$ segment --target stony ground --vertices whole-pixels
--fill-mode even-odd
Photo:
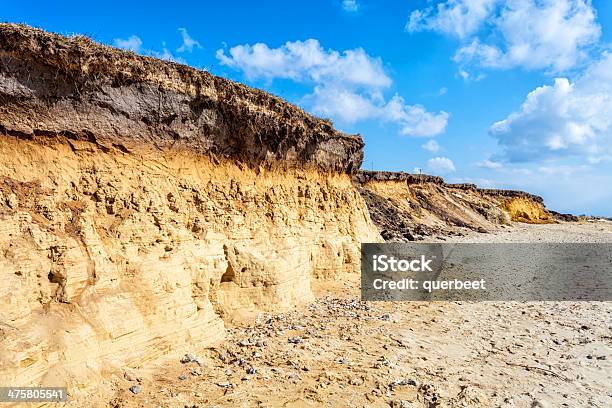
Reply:
[[[223,407],[227,406],[296,407],[308,406],[349,407],[612,407],[612,302],[489,302],[483,303],[451,302],[359,302],[358,276],[347,276],[332,283],[319,283],[315,289],[318,300],[298,310],[278,315],[261,315],[256,323],[229,328],[226,341],[214,349],[193,350],[193,354],[153,369],[130,370],[114,381],[115,395],[107,402],[114,407]],[[452,239],[461,241],[512,242],[557,241],[612,242],[612,222],[530,226],[521,224],[494,234],[478,234]]]

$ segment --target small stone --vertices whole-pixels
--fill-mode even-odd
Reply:
[[[201,374],[202,373],[198,370],[192,370],[191,373],[192,376],[200,376]]]
[[[252,375],[256,374],[257,371],[256,368],[252,367],[250,367],[246,369],[246,373],[250,375]]]
[[[390,317],[390,315],[386,313],[381,316],[381,320],[388,321]]]
[[[178,378],[181,380],[186,380],[188,378],[186,374],[182,373],[184,374],[181,374]]]
[[[180,360],[180,362],[184,364],[197,361],[197,356],[196,356],[192,354],[185,354]]]
[[[228,388],[232,386],[231,382],[227,381],[223,382],[217,383],[218,386],[224,388]]]
[[[230,376],[234,373],[233,372],[232,370],[228,368],[228,369],[225,370],[225,375]]]
[[[288,339],[288,343],[294,344],[298,344],[303,342],[303,339],[301,337],[297,336],[298,337],[292,337]]]
[[[141,391],[141,386],[139,385],[134,385],[129,388],[129,390],[134,394],[139,394]]]
[[[393,389],[394,387],[401,386],[417,386],[417,384],[415,380],[409,379],[404,379],[400,380],[396,380],[390,384],[389,383],[389,388]]]
[[[256,346],[259,347],[265,347],[266,344],[265,341],[261,340],[259,340],[256,342]]]

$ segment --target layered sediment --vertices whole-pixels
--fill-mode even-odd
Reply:
[[[359,271],[359,243],[386,240],[408,240],[433,233],[450,234],[460,227],[487,231],[510,221],[547,222],[551,220],[540,199],[524,193],[482,190],[470,185],[451,185],[434,176],[358,171],[363,155],[362,138],[337,131],[328,123],[272,95],[188,67],[102,46],[80,36],[68,38],[19,25],[0,24],[0,383],[23,385],[69,385],[72,390],[98,383],[119,368],[138,366],[221,341],[226,323],[264,311],[281,311],[312,300],[311,282]]]
[[[544,207],[542,198],[521,191],[486,189],[481,189],[472,184],[448,184],[441,177],[422,174],[412,174],[400,172],[362,171],[352,176],[366,202],[372,219],[379,229],[383,238],[390,241],[412,241],[433,235],[454,235],[465,229],[483,232],[492,231],[500,225],[508,225],[513,221],[532,223],[555,223],[554,217]]]
[[[362,163],[362,138],[343,134],[324,122],[273,96],[190,68],[104,47],[80,37],[67,38],[16,25],[0,25],[0,287],[0,384],[68,384],[72,389],[97,383],[96,379],[120,367],[135,366],[218,342],[224,335],[224,322],[260,311],[287,309],[312,299],[310,280],[357,270],[360,242],[381,240],[349,175]]]

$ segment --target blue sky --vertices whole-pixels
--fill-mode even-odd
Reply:
[[[564,212],[612,215],[612,2],[579,0],[409,0],[403,1],[345,0],[323,0],[304,2],[271,1],[263,2],[155,2],[94,3],[37,1],[4,3],[0,15],[2,21],[21,22],[62,34],[85,34],[98,41],[181,62],[269,91],[299,105],[318,116],[331,118],[339,130],[361,134],[366,142],[364,168],[423,172],[441,175],[451,182],[471,182],[487,187],[523,189],[543,196],[549,208]]]

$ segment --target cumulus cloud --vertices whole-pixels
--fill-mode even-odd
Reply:
[[[372,119],[378,117],[380,113],[380,108],[372,99],[368,97],[341,86],[325,85],[315,87],[313,94],[308,96],[306,100],[311,100],[311,107],[313,111],[323,116],[336,118],[347,123],[352,123],[363,120]]]
[[[116,47],[136,52],[140,52],[143,42],[139,37],[135,35],[131,35],[128,39],[114,38],[113,43]]]
[[[305,41],[288,42],[278,48],[271,48],[262,43],[239,45],[231,48],[227,56],[222,48],[217,51],[217,57],[222,64],[243,71],[249,79],[264,78],[268,79],[282,78],[300,81],[309,80],[317,83],[338,82],[360,86],[379,88],[389,87],[391,80],[384,71],[381,59],[371,57],[361,48],[347,50],[342,53],[335,50],[324,50],[317,39],[309,39]]]
[[[423,10],[416,10],[411,13],[406,29],[411,32],[427,30],[435,31],[461,38],[471,35],[479,29],[487,17],[491,15],[498,0],[448,0],[448,1],[440,3],[435,8],[430,7]]]
[[[455,171],[455,166],[452,160],[446,157],[435,157],[427,161],[427,166],[429,170],[437,174],[446,174],[451,173]]]
[[[370,57],[361,47],[340,52],[336,50],[325,50],[316,39],[310,39],[305,41],[288,42],[277,48],[272,48],[263,43],[240,45],[230,48],[228,52],[222,49],[217,50],[216,55],[221,64],[243,72],[248,79],[262,79],[270,81],[279,78],[312,85],[312,91],[305,99],[315,113],[339,119],[347,123],[370,119],[376,119],[397,124],[400,134],[410,136],[430,136],[438,134],[445,130],[449,115],[445,112],[431,113],[419,105],[408,105],[399,94],[386,101],[383,93],[393,82],[384,69],[381,58]]]
[[[573,82],[566,78],[556,78],[552,84],[539,87],[529,93],[518,111],[512,113],[506,118],[493,124],[488,132],[496,138],[503,149],[503,154],[506,159],[516,162],[573,156],[579,156],[592,163],[607,159],[612,156],[612,53],[606,52]]]
[[[180,52],[192,52],[194,48],[202,48],[199,42],[191,37],[185,28],[180,28],[177,30],[181,33],[183,44],[175,51]]]
[[[588,47],[596,43],[601,35],[601,29],[596,20],[596,13],[589,0],[448,0],[433,8],[413,11],[406,28],[410,31],[430,30],[457,37],[464,43],[455,54],[454,59],[463,64],[475,63],[482,66],[492,68],[503,68],[522,67],[528,69],[547,69],[558,72],[568,70],[585,59]]]
[[[342,6],[345,11],[350,12],[354,12],[358,11],[359,7],[358,2],[355,0],[343,0],[342,2]]]
[[[429,140],[429,141],[422,145],[421,147],[426,150],[430,152],[435,153],[439,151],[440,147],[440,145],[434,140]]]
[[[442,133],[445,129],[450,115],[446,112],[442,111],[436,114],[426,111],[424,107],[420,105],[407,105],[401,96],[395,95],[381,110],[382,118],[400,125],[400,134],[408,136],[433,136]]]

